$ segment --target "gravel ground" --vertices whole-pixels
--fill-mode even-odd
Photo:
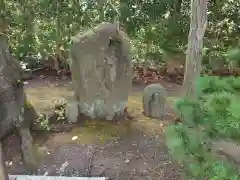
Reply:
[[[36,141],[40,144],[38,149],[41,153],[39,164],[39,175],[58,175],[60,174],[65,175],[74,174],[77,176],[104,176],[114,180],[180,180],[180,169],[171,159],[165,146],[163,134],[149,134],[142,130],[136,129],[130,133],[121,135],[119,138],[103,143],[92,143],[88,144],[80,143],[69,143],[63,139],[72,139],[72,133],[56,134],[48,134],[47,138],[42,135],[38,135]],[[31,99],[38,101],[33,103],[38,110],[38,105],[41,106],[40,110],[44,109],[48,101],[52,101],[52,96],[60,97],[72,95],[64,90],[70,89],[68,80],[64,81],[64,87],[59,87],[59,83],[53,82],[54,80],[47,82],[47,79],[41,80],[39,79],[38,81],[30,82],[26,85],[27,92]],[[6,161],[8,168],[9,174],[26,174],[24,164],[21,162],[19,138],[17,136],[13,135],[4,142],[5,147]],[[168,89],[169,96],[177,96],[180,91],[180,86],[175,85],[163,82],[160,83]],[[133,86],[133,93],[142,91],[145,86]],[[167,107],[166,114],[171,113],[172,109]],[[48,88],[42,88],[46,85],[53,89],[48,90],[51,93],[47,93]],[[160,122],[152,125],[158,127]],[[140,110],[138,114],[140,118]]]

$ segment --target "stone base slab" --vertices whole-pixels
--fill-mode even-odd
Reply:
[[[38,176],[22,175],[9,175],[9,180],[107,180],[107,178],[103,177],[73,177],[57,176]]]

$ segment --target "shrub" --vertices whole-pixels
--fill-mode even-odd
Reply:
[[[236,49],[231,49],[231,50],[227,52],[226,57],[229,61],[231,61],[236,62],[239,66],[240,62],[240,49],[238,48],[234,48]]]
[[[218,156],[212,150],[212,140],[219,138],[225,138],[238,139],[240,136],[240,106],[239,102],[240,100],[239,95],[240,79],[231,77],[223,78],[205,76],[207,77],[201,77],[196,84],[197,92],[197,99],[192,99],[182,98],[177,101],[174,108],[177,114],[180,115],[182,120],[180,124],[172,125],[168,126],[165,132],[167,144],[170,154],[180,163],[184,165],[188,178],[193,179],[227,180],[240,179],[239,174],[233,165],[226,161],[219,160]]]

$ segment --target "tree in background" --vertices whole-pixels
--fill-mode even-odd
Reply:
[[[13,54],[16,58],[21,60],[30,53],[35,55],[40,54],[44,57],[52,56],[57,70],[59,65],[57,59],[60,63],[68,58],[68,46],[71,41],[71,36],[90,28],[103,21],[113,22],[116,18],[120,25],[132,40],[134,57],[136,62],[146,61],[147,64],[157,64],[171,60],[179,61],[174,57],[181,57],[181,61],[185,59],[185,53],[187,49],[189,26],[189,8],[190,0],[154,0],[150,1],[128,0],[118,0],[114,1],[110,0],[81,1],[77,0],[43,0],[39,1],[27,0],[16,1],[10,0],[5,2],[5,7],[1,9],[10,26],[6,32],[9,37],[9,41]],[[205,34],[205,38],[203,42],[205,53],[203,57],[203,65],[208,67],[212,64],[220,65],[221,60],[224,64],[228,63],[224,57],[229,50],[237,46],[240,30],[238,24],[239,20],[238,11],[240,7],[240,1],[208,1],[208,27]],[[177,67],[181,63],[175,63]],[[63,53],[64,57],[59,58]]]
[[[184,95],[188,96],[192,96],[195,95],[194,89],[196,80],[200,77],[201,66],[202,62],[202,58],[203,40],[205,32],[207,25],[207,4],[208,4],[207,0],[191,0],[191,20],[189,33],[188,40],[188,44],[186,61],[184,79],[183,85],[183,89]]]

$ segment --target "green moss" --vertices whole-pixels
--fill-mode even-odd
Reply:
[[[80,125],[79,125],[70,132],[69,133],[57,134],[47,133],[44,137],[42,133],[36,140],[36,144],[38,142],[39,145],[35,144],[37,148],[36,152],[38,152],[39,156],[46,155],[45,151],[47,151],[44,145],[46,143],[52,148],[60,146],[64,144],[85,144],[106,143],[110,141],[116,141],[120,138],[126,136],[130,136],[137,131],[141,131],[150,135],[155,134],[163,134],[163,127],[164,121],[155,120],[145,116],[142,114],[143,110],[142,101],[142,93],[135,93],[131,96],[129,96],[128,107],[128,112],[135,118],[132,120],[121,121],[119,125],[115,122],[110,121],[90,120],[86,121]],[[167,103],[172,104],[172,101],[176,98],[172,97],[173,98],[168,99]],[[28,102],[25,102],[25,106],[28,105]]]
[[[86,121],[83,126],[73,129],[71,133],[73,137],[74,136],[77,136],[78,138],[78,143],[88,144],[95,143],[104,143],[108,141],[114,141],[118,140],[121,136],[126,135],[129,133],[130,133],[130,124],[116,124],[115,122],[101,121]]]
[[[24,108],[28,109],[32,107],[31,103],[27,101],[24,101]]]

